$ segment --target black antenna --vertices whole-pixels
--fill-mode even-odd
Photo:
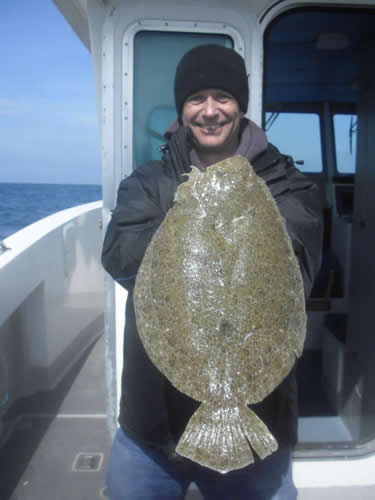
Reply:
[[[354,122],[354,116],[352,115],[350,120],[349,137],[350,154],[352,154],[353,135],[357,133],[357,128],[358,120],[355,120]]]
[[[278,112],[272,112],[268,118],[265,123],[265,131],[268,131],[271,127],[278,117],[280,113]]]

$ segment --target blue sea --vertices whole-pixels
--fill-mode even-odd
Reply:
[[[54,184],[12,183],[0,183],[0,241],[17,231],[36,221],[54,213],[75,206],[90,202],[97,201],[102,199],[102,189],[100,185],[76,185]]]

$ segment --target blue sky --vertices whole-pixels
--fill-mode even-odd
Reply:
[[[1,0],[0,29],[0,182],[28,182],[101,184],[99,137],[93,72],[90,54],[66,22],[51,0]],[[306,158],[306,147],[311,151],[311,134],[303,134],[304,140],[296,141],[289,133],[292,122],[288,115],[288,127],[284,126],[282,118],[278,118],[268,135],[282,150],[293,155],[295,159],[305,159],[305,166],[300,168],[319,170],[321,163],[321,157]],[[352,171],[354,154],[349,153],[348,122],[340,126],[343,147],[340,161],[343,171]],[[317,127],[312,123],[317,140],[315,155],[320,155],[319,133]],[[295,123],[296,129],[300,130],[300,124]],[[291,137],[294,143],[289,144]]]
[[[93,71],[90,54],[66,22],[51,0],[1,0],[0,33],[0,59],[1,63],[0,94],[0,182],[30,182],[96,184],[101,184],[99,139]]]

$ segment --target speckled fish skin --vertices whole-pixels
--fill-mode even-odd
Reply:
[[[151,360],[178,390],[202,403],[190,420],[176,448],[178,453],[214,470],[225,472],[244,467],[254,461],[251,446],[262,459],[277,449],[277,442],[265,425],[247,406],[262,400],[278,386],[291,370],[297,356],[301,356],[306,330],[306,318],[302,278],[283,219],[267,186],[255,173],[248,161],[239,155],[210,166],[204,173],[193,167],[187,181],[178,186],[175,202],[148,247],[137,276],[134,297],[138,331]]]

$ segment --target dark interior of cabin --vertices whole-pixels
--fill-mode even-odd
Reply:
[[[358,251],[366,245],[373,245],[373,236],[363,234],[369,229],[369,199],[363,196],[369,192],[371,184],[364,186],[373,176],[368,166],[370,134],[373,130],[374,72],[371,66],[374,58],[375,38],[375,12],[360,8],[305,8],[286,12],[269,25],[264,36],[264,124],[269,140],[284,152],[293,156],[299,169],[312,177],[319,185],[324,208],[323,213],[325,226],[321,268],[307,304],[308,329],[304,353],[298,363],[300,415],[300,450],[311,448],[322,449],[332,447],[356,446],[373,437],[375,429],[369,424],[373,398],[369,380],[373,375],[370,358],[361,347],[364,338],[367,343],[371,333],[360,327],[360,320],[363,316],[364,272],[361,283],[358,273]]]

